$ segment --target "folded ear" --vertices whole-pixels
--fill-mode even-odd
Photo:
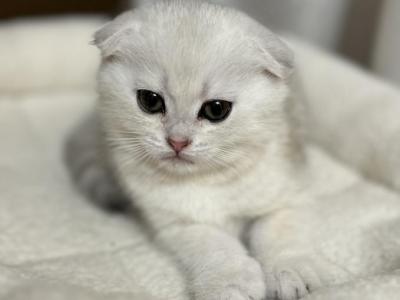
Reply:
[[[100,50],[103,58],[106,58],[113,55],[119,51],[122,40],[127,37],[138,31],[140,27],[140,24],[136,18],[133,11],[127,11],[117,17],[113,20],[107,23],[97,31],[95,32],[94,37],[93,44],[97,46]]]
[[[288,78],[291,74],[293,70],[294,64],[294,55],[291,49],[274,34],[263,27],[263,29],[258,40],[257,45],[261,53],[262,63],[266,71],[274,76],[279,78],[284,79]]]

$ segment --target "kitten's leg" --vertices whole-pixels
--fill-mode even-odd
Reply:
[[[83,192],[94,202],[102,207],[112,210],[122,210],[127,207],[128,202],[119,187],[114,178],[102,151],[100,140],[100,133],[95,115],[93,114],[84,120],[84,121],[72,134],[69,138],[66,145],[65,152],[66,163],[70,171],[72,178],[79,188]]]
[[[378,274],[399,267],[400,255],[400,200],[398,196],[380,188],[365,184],[361,184],[339,194],[325,198],[307,207],[288,209],[277,212],[258,220],[250,231],[250,248],[252,253],[260,262],[266,275],[267,295],[269,299],[296,299],[321,286],[342,283],[354,278]]]
[[[336,269],[332,265],[332,271],[328,261],[321,257],[314,247],[315,242],[307,232],[313,229],[308,226],[310,220],[298,210],[291,210],[287,209],[272,214],[257,221],[251,230],[250,245],[251,254],[260,262],[264,271],[267,290],[267,300],[289,300],[298,299],[323,285],[328,284],[331,273],[338,272],[338,276],[342,276],[341,271]]]
[[[158,238],[162,244],[175,258],[186,272],[189,283],[189,293],[197,300],[260,300],[265,298],[265,286],[263,273],[258,262],[249,256],[240,241],[217,228],[210,226],[199,224],[197,225],[189,225],[175,226],[165,229],[158,234]]]

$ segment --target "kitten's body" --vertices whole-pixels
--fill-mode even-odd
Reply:
[[[338,266],[320,253],[327,241],[338,239],[328,234],[346,231],[354,226],[361,235],[371,219],[385,223],[400,215],[400,205],[391,198],[378,207],[392,211],[384,217],[373,201],[359,203],[367,211],[352,223],[342,224],[341,217],[324,227],[325,221],[319,217],[327,213],[329,206],[316,202],[330,192],[341,192],[360,179],[337,166],[319,162],[314,166],[296,133],[292,112],[296,103],[289,100],[288,78],[292,63],[290,52],[278,39],[260,25],[238,12],[212,5],[187,1],[170,1],[121,16],[98,32],[95,41],[103,53],[103,62],[99,76],[100,100],[98,110],[106,162],[97,161],[110,167],[124,190],[141,210],[153,229],[157,240],[176,258],[188,275],[189,291],[198,299],[262,299],[265,295],[282,299],[294,299],[321,285],[350,279],[349,274],[343,271],[347,263],[346,249],[349,240],[338,240],[338,254],[343,254],[343,266]],[[205,100],[223,98],[234,102],[231,115],[221,123],[212,124],[198,117],[197,112]],[[147,115],[138,108],[134,90],[150,89],[164,95],[166,114]],[[172,152],[165,139],[169,136],[190,137],[191,143],[183,152],[183,159],[163,159]],[[363,261],[351,271],[356,276],[368,274],[367,261]],[[331,182],[324,181],[320,168],[333,168]],[[356,246],[351,256],[360,256],[369,251]],[[239,233],[247,239],[250,255],[239,240]],[[389,268],[377,263],[371,273]],[[351,218],[351,211],[343,214]]]

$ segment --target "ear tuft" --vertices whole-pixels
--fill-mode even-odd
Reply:
[[[267,72],[280,79],[286,79],[290,76],[293,71],[294,65],[294,54],[292,50],[283,42],[275,35],[271,32],[264,28],[261,36],[256,44],[261,52],[263,64]]]
[[[123,37],[128,35],[138,30],[139,29],[139,25],[136,19],[133,11],[127,11],[108,23],[95,32],[94,37],[92,44],[96,45],[100,50],[103,58],[107,58],[117,52],[121,41]]]

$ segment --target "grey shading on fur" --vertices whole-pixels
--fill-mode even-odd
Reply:
[[[113,173],[105,157],[106,153],[104,150],[101,139],[101,135],[97,118],[95,114],[92,114],[83,120],[83,121],[72,133],[68,139],[65,147],[65,151],[64,155],[66,164],[70,172],[72,180],[76,183],[80,190],[95,204],[110,211],[123,211],[127,210],[130,204],[122,190],[115,180]]]

